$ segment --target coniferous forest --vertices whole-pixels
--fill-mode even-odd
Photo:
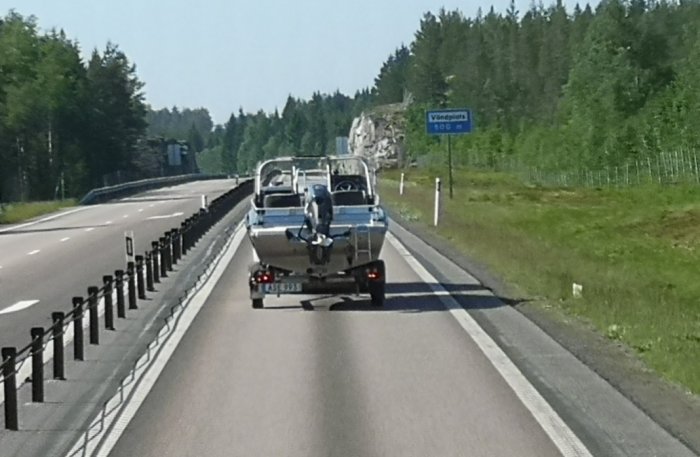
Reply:
[[[134,66],[116,45],[108,44],[102,52],[94,51],[86,63],[82,60],[77,44],[59,30],[40,35],[34,20],[12,12],[0,20],[0,201],[53,199],[57,197],[62,176],[67,195],[76,195],[103,184],[103,177],[117,170],[135,170],[137,145],[146,127],[146,108],[143,101],[142,84],[137,78]]]
[[[505,12],[483,11],[470,18],[458,11],[441,10],[423,15],[412,42],[398,45],[382,65],[372,87],[357,91],[354,95],[315,93],[309,101],[289,96],[280,113],[231,108],[233,113],[224,125],[214,125],[206,108],[151,110],[144,102],[144,87],[132,62],[113,43],[81,60],[78,44],[59,31],[40,33],[33,18],[25,18],[12,12],[0,20],[0,201],[54,198],[62,175],[69,195],[75,195],[102,184],[117,171],[136,177],[157,176],[157,168],[149,169],[147,137],[160,136],[189,141],[191,148],[212,160],[220,171],[246,173],[261,158],[292,154],[319,155],[334,150],[334,137],[347,135],[353,117],[375,106],[408,101],[406,147],[409,158],[421,164],[421,156],[444,150],[444,146],[424,133],[424,109],[439,107],[469,107],[475,113],[476,133],[454,140],[457,163],[514,164],[554,171],[571,171],[636,166],[660,168],[669,157],[675,157],[676,167],[693,168],[700,137],[700,1],[606,0],[594,7],[584,5],[568,10],[560,2],[547,6],[539,3],[522,12],[512,4]]]
[[[426,14],[409,49],[399,48],[384,65],[376,82],[374,94],[378,102],[399,102],[403,87],[413,95],[416,102],[410,110],[409,152],[415,156],[435,148],[434,140],[423,135],[423,108],[439,106],[472,107],[477,125],[477,133],[457,140],[458,159],[466,160],[469,154],[485,155],[492,163],[517,161],[530,166],[553,170],[599,169],[653,163],[664,154],[679,153],[689,162],[700,142],[700,3],[693,1],[674,2],[634,0],[630,1],[610,0],[602,3],[594,10],[587,6],[567,12],[560,2],[549,7],[537,6],[519,13],[513,5],[502,15],[491,12],[467,19],[458,12],[440,11],[437,15]]]
[[[318,154],[332,149],[332,136],[346,134],[352,117],[362,110],[385,104],[411,102],[407,111],[406,149],[410,159],[435,164],[432,152],[444,155],[444,144],[424,133],[424,110],[432,107],[470,107],[476,119],[476,133],[455,139],[455,161],[493,167],[511,164],[555,171],[609,170],[636,167],[637,173],[659,174],[664,169],[693,168],[698,177],[696,149],[700,144],[700,1],[680,1],[608,0],[593,8],[587,5],[567,11],[561,2],[547,6],[537,4],[526,11],[518,11],[513,3],[503,14],[490,10],[470,19],[458,11],[441,11],[425,14],[411,44],[399,46],[384,62],[370,90],[358,92],[352,100],[338,93],[332,96],[317,94],[308,102],[290,98],[281,114],[234,115],[209,145],[218,145],[226,170],[248,170],[258,157],[289,153]]]

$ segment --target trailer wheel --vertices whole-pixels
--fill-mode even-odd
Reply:
[[[371,300],[371,305],[374,307],[383,307],[385,300],[385,285],[384,280],[380,282],[372,283],[369,284],[369,289]]]
[[[257,309],[262,309],[264,305],[263,303],[263,299],[261,298],[255,298],[253,299],[252,300],[252,308]]]

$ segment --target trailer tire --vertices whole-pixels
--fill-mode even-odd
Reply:
[[[256,298],[252,299],[252,308],[257,309],[262,309],[264,306],[263,299],[261,298]]]
[[[385,300],[385,284],[382,280],[382,282],[372,283],[369,285],[369,289],[371,300],[371,305],[374,307],[383,307]]]

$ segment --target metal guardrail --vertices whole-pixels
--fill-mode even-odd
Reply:
[[[168,185],[175,185],[198,180],[225,179],[229,177],[227,174],[216,174],[212,175],[206,174],[190,174],[186,175],[182,175],[158,178],[153,178],[130,182],[117,185],[98,188],[91,190],[80,200],[79,204],[84,205],[94,204],[104,202],[116,198],[124,197],[136,193],[161,187]]]
[[[22,364],[31,359],[32,372],[31,376],[32,402],[44,402],[44,351],[49,344],[53,344],[53,380],[66,380],[64,336],[67,329],[73,325],[73,360],[84,361],[84,337],[83,318],[88,318],[88,344],[100,345],[99,305],[104,306],[104,327],[108,330],[114,330],[115,298],[117,318],[126,318],[127,310],[138,310],[139,300],[145,300],[148,292],[154,291],[154,283],[159,283],[205,234],[243,199],[253,191],[253,180],[247,180],[212,201],[207,209],[202,209],[183,221],[179,227],[166,231],[162,237],[151,243],[151,249],[141,255],[135,256],[135,262],[128,262],[126,270],[116,270],[113,275],[102,276],[102,287],[94,285],[87,287],[87,297],[77,296],[72,299],[72,307],[68,312],[58,311],[51,314],[53,325],[47,328],[41,327],[31,327],[31,342],[23,348],[5,347],[1,349],[2,362],[0,366],[5,399],[4,403],[5,429],[19,431],[19,419],[17,375]]]

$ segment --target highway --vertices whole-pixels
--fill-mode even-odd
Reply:
[[[246,267],[252,260],[252,248],[242,235],[239,247],[234,246],[228,266],[223,266],[217,283],[158,376],[145,373],[153,386],[133,395],[130,417],[120,418],[102,442],[110,443],[99,454],[119,457],[140,456],[428,456],[633,456],[637,457],[694,455],[611,387],[513,309],[505,306],[480,286],[475,279],[396,226],[381,255],[387,263],[387,303],[383,309],[373,309],[365,296],[288,296],[266,299],[266,309],[252,310],[246,284]],[[498,327],[486,333],[476,320]]]
[[[23,346],[29,343],[29,329],[33,326],[49,325],[51,311],[70,311],[72,296],[86,296],[86,288],[91,285],[102,286],[102,276],[125,268],[125,231],[134,231],[136,253],[141,253],[150,248],[150,242],[162,236],[165,231],[179,226],[182,221],[198,210],[201,204],[201,195],[207,195],[210,201],[236,185],[233,179],[195,182],[146,192],[109,203],[74,208],[28,223],[0,227],[0,346]]]

